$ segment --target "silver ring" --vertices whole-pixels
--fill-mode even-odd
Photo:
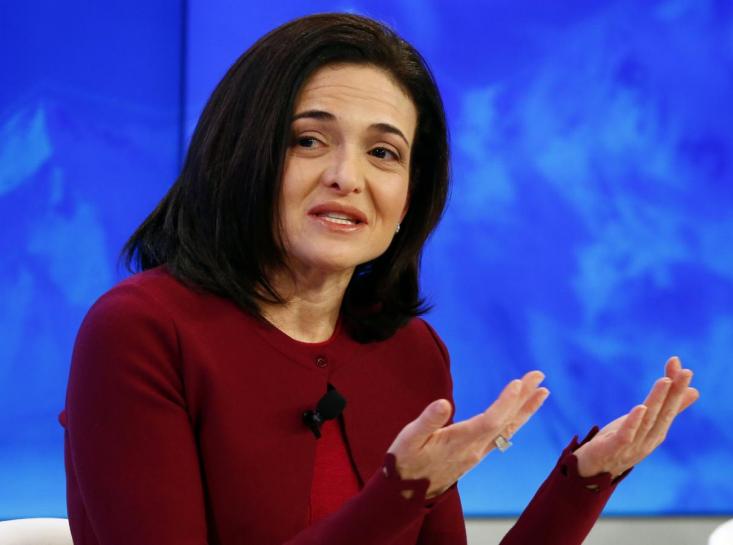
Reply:
[[[511,447],[513,443],[505,438],[504,436],[500,434],[495,438],[494,443],[499,451],[504,452]]]

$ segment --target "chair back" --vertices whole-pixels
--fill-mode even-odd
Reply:
[[[68,520],[64,518],[26,518],[0,521],[0,544],[5,545],[73,545]]]
[[[733,519],[732,519],[717,527],[710,536],[708,540],[708,545],[733,545]]]

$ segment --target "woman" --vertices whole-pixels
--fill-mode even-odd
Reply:
[[[434,330],[418,316],[426,310],[419,296],[418,269],[421,248],[440,218],[446,198],[448,174],[447,134],[442,104],[434,81],[419,54],[390,30],[369,19],[351,15],[320,15],[294,20],[263,37],[236,62],[214,92],[199,121],[181,175],[164,199],[128,241],[126,255],[143,269],[102,296],[89,311],[75,344],[65,412],[69,520],[76,544],[334,544],[453,545],[467,542],[456,481],[495,447],[507,448],[509,438],[532,416],[548,395],[538,370],[508,384],[487,411],[454,425],[448,352]],[[503,543],[581,543],[619,480],[661,442],[674,417],[698,397],[689,384],[691,375],[674,357],[644,403],[579,443],[575,439],[561,455],[558,464]]]

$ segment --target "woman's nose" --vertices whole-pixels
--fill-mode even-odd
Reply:
[[[332,154],[332,161],[322,176],[322,182],[327,186],[343,194],[353,193],[351,192],[359,193],[363,188],[363,175],[358,155],[354,152],[349,150],[344,149]]]

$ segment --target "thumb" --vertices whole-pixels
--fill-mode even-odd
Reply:
[[[445,425],[449,419],[451,412],[451,406],[450,402],[444,399],[439,399],[429,404],[417,418],[406,425],[396,438],[388,450],[388,452],[396,452],[405,448],[412,448],[423,445],[430,435]]]
[[[414,434],[426,437],[444,426],[448,422],[451,412],[451,403],[444,399],[439,399],[429,404],[414,422]]]

